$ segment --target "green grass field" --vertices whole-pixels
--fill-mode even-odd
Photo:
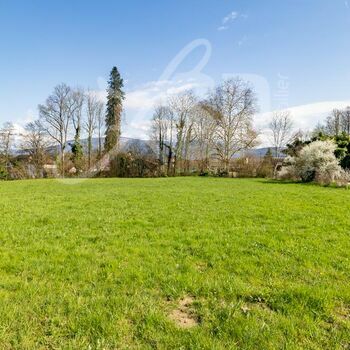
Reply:
[[[164,178],[160,179],[95,179],[69,185],[56,180],[0,182],[1,227],[0,232],[0,349],[114,349],[118,348],[205,349],[348,349],[350,345],[350,191],[299,184],[274,183],[263,180],[198,178]]]

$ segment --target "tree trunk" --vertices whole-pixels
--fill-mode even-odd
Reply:
[[[91,165],[91,161],[92,145],[92,137],[90,134],[88,137],[88,167],[90,171]]]
[[[64,147],[61,146],[61,177],[64,178],[65,176],[65,160]]]

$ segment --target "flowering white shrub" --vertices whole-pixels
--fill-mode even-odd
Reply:
[[[300,179],[305,182],[315,181],[319,183],[326,184],[337,182],[342,184],[349,181],[349,174],[347,173],[340,167],[339,162],[334,153],[336,149],[335,143],[331,141],[315,141],[306,146],[302,149],[297,157],[287,157],[284,163],[286,164],[279,173],[280,178],[286,178],[295,180]]]

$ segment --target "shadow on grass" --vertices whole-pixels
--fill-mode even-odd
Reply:
[[[309,185],[313,183],[305,183],[301,181],[283,180],[265,179],[259,179],[256,181],[265,184],[272,184],[287,185],[292,184]]]
[[[304,182],[300,181],[284,180],[264,179],[260,179],[257,181],[264,184],[273,185],[298,185],[312,187],[328,188],[337,189],[347,190],[349,188],[342,186],[338,186],[333,184],[327,185],[322,185],[315,182]]]

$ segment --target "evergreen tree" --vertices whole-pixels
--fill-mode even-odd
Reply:
[[[83,149],[82,145],[80,141],[79,134],[77,135],[75,135],[74,142],[71,147],[72,153],[72,160],[77,171],[80,171],[83,166]]]
[[[85,99],[84,91],[81,89],[77,89],[74,91],[72,91],[70,104],[72,107],[72,116],[73,126],[75,131],[74,142],[72,146],[72,160],[77,171],[80,172],[83,167],[83,148],[80,137],[81,129],[82,112]]]
[[[107,107],[105,120],[106,126],[105,140],[104,149],[105,153],[118,150],[121,131],[121,125],[122,105],[125,95],[122,89],[123,87],[123,81],[117,68],[118,67],[113,67],[108,84],[107,95]]]

